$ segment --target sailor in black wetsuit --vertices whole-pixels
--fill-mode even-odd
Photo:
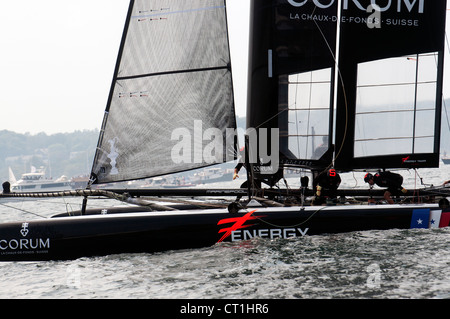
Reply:
[[[253,169],[253,179],[251,182],[251,188],[257,189],[261,189],[263,183],[267,184],[271,188],[273,188],[279,180],[283,178],[283,168],[278,166],[278,170],[272,174],[269,173],[265,174],[261,173],[259,164],[254,164]],[[240,158],[234,170],[233,179],[240,178],[238,174],[241,168],[244,167],[247,169],[245,162],[245,154],[244,149],[241,149],[240,153]],[[240,188],[247,188],[249,182],[248,180],[241,184]],[[236,200],[238,200],[243,196],[237,196]],[[269,196],[269,199],[273,199],[273,196]]]
[[[9,182],[7,181],[2,184],[3,190],[3,194],[9,194],[11,193],[10,186],[11,186]]]
[[[374,175],[367,173],[364,178],[365,182],[372,186],[375,184],[380,187],[387,188],[384,194],[385,200],[390,204],[395,204],[391,196],[398,196],[402,193],[406,194],[407,190],[402,187],[403,177],[399,174],[394,173],[390,172],[379,172]]]
[[[316,196],[314,200],[314,204],[321,204],[325,202],[327,197],[333,201],[336,201],[337,195],[337,190],[341,182],[340,175],[333,169],[329,169],[321,173],[315,178],[313,182],[313,186],[316,192],[315,194]]]

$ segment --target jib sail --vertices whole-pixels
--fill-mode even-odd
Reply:
[[[121,46],[92,171],[92,178],[98,183],[105,183],[139,179],[183,171],[222,162],[235,152],[233,144],[226,140],[236,126],[235,120],[230,58],[225,0],[133,0],[130,4]]]

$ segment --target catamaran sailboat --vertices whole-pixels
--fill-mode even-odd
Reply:
[[[450,220],[446,189],[432,188],[422,190],[419,198],[413,190],[405,195],[412,203],[391,205],[343,204],[323,206],[311,206],[306,198],[312,194],[308,187],[297,190],[286,188],[258,188],[252,182],[257,178],[272,185],[283,179],[280,173],[284,167],[305,168],[316,173],[331,167],[339,171],[438,167],[446,8],[446,0],[391,1],[384,7],[375,7],[372,1],[326,1],[252,0],[247,127],[253,128],[246,139],[245,160],[249,187],[238,189],[92,189],[91,185],[112,183],[155,177],[189,170],[225,161],[237,154],[231,60],[228,43],[226,5],[225,0],[131,0],[88,188],[60,193],[14,193],[1,196],[84,196],[82,210],[45,219],[0,224],[0,261],[55,260],[123,253],[149,252],[210,246],[221,242],[247,240],[257,236],[272,239],[376,229],[448,227]],[[114,198],[138,204],[128,208],[86,208],[90,195]],[[203,201],[171,203],[175,198],[210,197],[233,198],[224,205]],[[338,190],[341,196],[358,198],[368,196],[367,190]],[[146,200],[146,196],[161,197],[160,202]],[[378,196],[378,190],[371,190],[370,196]]]

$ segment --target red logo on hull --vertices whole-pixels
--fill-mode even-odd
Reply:
[[[244,225],[247,221],[252,220],[258,219],[259,217],[252,216],[252,214],[257,210],[254,210],[241,217],[237,217],[224,219],[219,221],[217,225],[227,224],[230,223],[234,223],[233,225],[227,228],[223,228],[218,232],[221,233],[225,233],[222,237],[218,242],[221,242],[231,235],[233,231],[253,226],[253,224],[248,225]]]

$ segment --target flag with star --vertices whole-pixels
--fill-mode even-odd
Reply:
[[[430,210],[429,227],[430,228],[439,228],[441,216],[442,211],[440,210],[432,210],[431,212]]]
[[[428,209],[414,209],[412,215],[410,228],[428,228],[429,224],[430,214],[430,210]]]

